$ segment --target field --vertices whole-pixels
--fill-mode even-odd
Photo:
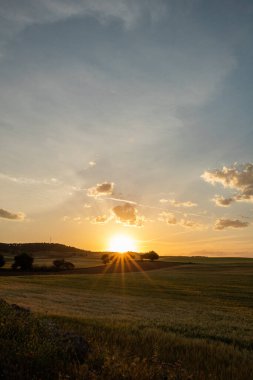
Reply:
[[[133,273],[75,274],[19,276],[11,277],[0,276],[0,297],[8,302],[31,308],[38,318],[52,321],[65,330],[77,332],[87,339],[92,350],[86,364],[76,366],[69,376],[74,379],[144,379],[241,380],[250,380],[253,376],[253,259],[170,258],[166,261],[175,264],[163,269]],[[101,265],[101,261],[95,259],[96,265]],[[86,259],[88,267],[90,259]],[[80,266],[84,265],[84,258]]]

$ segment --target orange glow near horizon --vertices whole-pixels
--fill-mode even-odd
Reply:
[[[132,251],[136,252],[137,250],[137,248],[134,240],[130,237],[126,235],[115,235],[110,239],[108,249],[109,251],[123,253],[128,251]]]

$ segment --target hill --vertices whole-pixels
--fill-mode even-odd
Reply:
[[[53,253],[55,254],[59,253],[61,257],[64,256],[69,257],[79,255],[86,256],[93,252],[84,250],[78,248],[57,243],[0,243],[0,253],[5,254],[11,254],[15,255],[22,252],[25,252],[29,254],[40,254],[45,255]]]

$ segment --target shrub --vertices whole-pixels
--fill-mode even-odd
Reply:
[[[66,261],[63,259],[57,259],[59,260],[54,260],[53,263],[54,267],[60,270],[70,270],[75,268],[73,267],[75,267],[73,263]]]

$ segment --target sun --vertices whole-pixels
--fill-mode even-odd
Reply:
[[[130,237],[126,235],[115,235],[110,239],[109,244],[108,250],[114,252],[116,252],[123,253],[128,251],[135,252],[137,251],[136,245],[134,240]]]

